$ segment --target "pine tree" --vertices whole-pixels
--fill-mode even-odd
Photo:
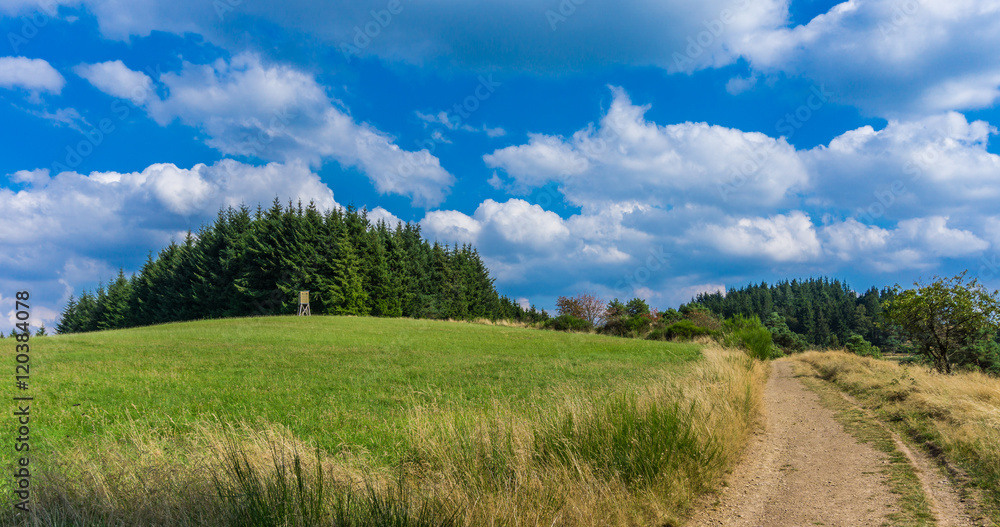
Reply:
[[[364,281],[360,265],[360,261],[346,229],[342,229],[339,234],[337,241],[337,251],[334,258],[332,283],[335,294],[332,309],[333,314],[362,316],[369,315],[368,296],[364,288]]]
[[[100,316],[97,322],[97,329],[101,330],[110,329],[117,329],[126,327],[126,319],[131,297],[131,283],[124,277],[124,272],[120,269],[117,277],[113,282],[109,283],[106,294],[101,302]]]
[[[59,334],[65,334],[77,332],[79,327],[78,314],[77,310],[78,306],[77,301],[71,293],[66,306],[62,312],[60,320],[56,327],[56,332]]]

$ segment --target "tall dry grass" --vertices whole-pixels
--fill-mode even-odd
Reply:
[[[967,470],[992,504],[994,519],[1000,520],[1000,404],[1000,379],[979,373],[963,373],[944,375],[920,366],[900,366],[895,363],[838,352],[812,352],[796,355],[797,359],[811,366],[817,376],[835,383],[870,407],[877,410],[888,420],[899,424],[913,438],[928,445],[933,453],[941,452],[950,460]]]
[[[415,447],[411,463],[420,473],[433,474],[433,485],[442,490],[451,502],[461,503],[465,525],[511,524],[516,525],[671,525],[683,519],[696,497],[712,487],[736,461],[743,450],[760,409],[766,366],[749,358],[743,353],[714,347],[705,349],[705,359],[682,377],[665,377],[634,391],[613,391],[594,399],[587,394],[567,393],[555,408],[537,408],[533,416],[515,412],[504,406],[476,413],[423,408],[414,414]]]
[[[136,429],[116,440],[102,439],[62,453],[34,479],[35,501],[31,517],[0,516],[2,525],[429,525],[673,525],[683,520],[698,495],[714,487],[739,458],[759,414],[767,366],[738,351],[709,347],[703,359],[681,374],[654,375],[648,383],[616,386],[596,395],[567,389],[557,403],[516,410],[501,400],[488,409],[414,407],[410,421],[410,453],[399,467],[372,466],[363,458],[321,452],[303,443],[284,428],[225,424],[223,420],[198,424],[195,434],[173,437]]]

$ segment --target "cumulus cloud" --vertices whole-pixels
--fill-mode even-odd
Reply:
[[[890,232],[877,226],[863,224],[852,218],[845,221],[825,226],[822,230],[826,250],[841,261],[851,261],[863,255],[876,253],[880,252],[887,244],[891,236]]]
[[[0,219],[0,284],[7,292],[30,286],[39,299],[40,307],[58,311],[62,306],[49,303],[55,298],[62,303],[76,285],[110,279],[121,265],[128,271],[139,264],[122,255],[122,247],[134,248],[132,258],[140,258],[148,251],[158,251],[172,239],[179,241],[187,230],[195,230],[212,219],[221,207],[266,204],[276,198],[315,202],[320,209],[338,207],[332,192],[305,164],[272,164],[257,166],[224,159],[212,165],[199,164],[189,168],[181,168],[169,163],[152,165],[139,172],[95,172],[88,174],[67,172],[51,175],[47,169],[21,171],[8,175],[9,179],[24,186],[21,190],[0,189],[0,209],[6,212]]]
[[[741,257],[762,258],[777,262],[804,262],[815,258],[821,254],[821,246],[814,226],[808,215],[800,211],[795,211],[787,215],[780,214],[764,218],[739,218],[726,225],[707,225],[698,230],[722,253]]]
[[[169,163],[151,165],[139,173],[96,172],[86,175],[68,171],[50,177],[47,170],[21,171],[10,176],[13,180],[28,183],[29,187],[17,192],[0,188],[0,207],[12,213],[0,218],[0,244],[7,253],[21,253],[34,244],[43,243],[53,254],[39,260],[60,264],[74,254],[99,259],[124,245],[159,246],[177,232],[196,228],[209,219],[222,207],[268,203],[276,198],[311,201],[326,209],[338,206],[330,189],[304,165],[283,165],[275,163],[263,166],[246,165],[232,160],[223,160],[211,166],[200,164],[186,170]]]
[[[1000,96],[1000,55],[981,51],[1000,47],[1000,3],[971,0],[940,1],[936,0],[852,0],[838,4],[829,11],[800,26],[761,31],[753,38],[740,41],[739,50],[759,72],[780,71],[812,78],[834,92],[836,99],[857,105],[871,114],[890,116],[990,107]]]
[[[725,203],[727,207],[772,206],[783,204],[791,193],[809,183],[807,170],[794,148],[783,139],[774,139],[764,134],[692,122],[661,126],[644,119],[649,106],[634,105],[623,89],[613,87],[614,101],[598,125],[590,125],[567,138],[537,134],[531,135],[529,143],[500,149],[483,157],[488,166],[501,169],[512,178],[516,187],[537,187],[550,182],[557,182],[561,191],[572,204],[600,209],[612,201],[635,200],[649,204],[676,206],[688,203]]]
[[[843,133],[828,144],[798,152],[784,140],[701,123],[684,123],[662,126],[643,119],[648,107],[633,104],[623,90],[614,89],[614,101],[601,121],[566,137],[532,133],[526,143],[503,148],[483,157],[487,165],[497,169],[489,184],[519,193],[553,183],[567,202],[583,210],[564,219],[564,241],[544,258],[518,259],[486,253],[500,262],[506,277],[530,272],[528,264],[546,269],[566,284],[579,284],[582,276],[558,271],[567,267],[583,267],[596,283],[631,283],[627,276],[655,275],[641,265],[650,246],[660,251],[672,277],[659,277],[624,288],[633,291],[688,287],[718,279],[719,262],[740,262],[731,268],[754,268],[782,274],[801,271],[803,265],[820,273],[835,273],[840,268],[876,273],[932,269],[946,259],[979,257],[1000,230],[986,215],[1000,196],[1000,157],[987,151],[996,129],[984,121],[971,121],[955,111],[911,120],[892,120],[881,131],[867,126]],[[479,240],[483,225],[474,216],[460,216],[475,227],[465,229],[465,240]],[[527,248],[505,252],[532,254]]]
[[[880,219],[905,219],[909,217],[945,214],[969,216],[1000,199],[1000,157],[987,151],[990,136],[997,133],[996,128],[983,121],[969,122],[963,115],[953,112],[911,121],[890,121],[884,129],[877,131],[868,126],[845,132],[828,144],[801,153],[814,178],[811,193],[852,212],[869,222]]]
[[[181,71],[162,74],[156,81],[162,84],[167,95],[161,98],[151,87],[154,80],[143,73],[130,70],[119,61],[77,66],[76,71],[99,89],[112,96],[126,98],[141,106],[162,126],[176,120],[202,130],[208,135],[207,144],[224,153],[292,163],[303,160],[317,167],[330,158],[346,166],[358,167],[367,175],[379,192],[409,196],[416,205],[433,206],[443,201],[454,179],[426,149],[414,152],[401,149],[389,136],[366,123],[358,123],[332,100],[312,76],[287,66],[264,64],[256,54],[242,54],[227,62],[221,59],[211,64],[197,65],[185,62]]]
[[[381,221],[385,223],[390,229],[394,229],[397,224],[403,222],[400,218],[381,206],[377,206],[373,209],[368,211],[368,218],[372,224],[376,224]]]
[[[489,199],[480,204],[472,216],[456,211],[430,211],[420,223],[426,234],[432,238],[445,241],[477,244],[498,254],[508,251],[512,254],[525,255],[556,252],[565,247],[570,233],[565,221],[557,214],[520,199],[512,199],[502,203]]]
[[[947,227],[948,217],[934,216],[926,218],[915,218],[899,222],[898,229],[898,234],[911,242],[910,246],[921,247],[937,256],[946,257],[960,257],[982,252],[989,247],[990,243],[980,238],[968,230],[955,229]]]
[[[31,59],[23,57],[8,57],[0,57],[0,87],[9,89],[20,88],[36,93],[43,92],[59,94],[65,85],[65,78],[44,59]]]

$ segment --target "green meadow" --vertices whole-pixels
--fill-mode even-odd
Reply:
[[[190,432],[190,423],[215,415],[226,420],[283,424],[303,439],[333,454],[343,449],[367,451],[382,463],[394,463],[406,449],[406,425],[413,406],[483,408],[500,399],[516,408],[537,404],[569,388],[599,393],[626,380],[635,381],[679,368],[699,357],[698,346],[438,321],[317,316],[313,317],[267,317],[168,324],[160,326],[33,339],[31,392],[34,396],[35,442],[43,452],[96,436],[115,437],[125,433],[125,425],[172,434]]]
[[[175,517],[176,510],[193,510],[219,524],[287,525],[348,524],[342,518],[366,514],[351,493],[381,504],[391,495],[396,502],[435,504],[429,523],[388,521],[394,524],[534,523],[572,516],[572,524],[607,521],[631,523],[682,517],[691,500],[731,465],[756,409],[761,367],[740,353],[717,351],[710,357],[697,345],[546,331],[509,326],[422,320],[313,316],[213,320],[31,339],[31,450],[39,510],[51,509],[33,524],[121,523],[200,524],[195,520]],[[245,483],[245,464],[255,485],[315,492],[312,513],[292,506],[279,520],[244,519],[251,491],[221,491]],[[286,486],[285,463],[299,465],[301,455],[309,474]],[[205,504],[176,489],[202,488],[192,496],[218,496]],[[13,421],[0,431],[3,444],[13,445]],[[0,451],[5,466],[12,466],[13,448]],[[181,474],[196,461],[199,471]],[[294,501],[288,494],[271,500]],[[330,520],[339,509],[341,522]]]

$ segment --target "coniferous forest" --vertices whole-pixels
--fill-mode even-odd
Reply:
[[[315,314],[454,319],[499,319],[531,321],[547,316],[533,309],[525,310],[507,297],[499,295],[479,253],[472,246],[445,246],[422,239],[419,225],[407,223],[390,227],[383,222],[371,223],[366,211],[351,207],[321,212],[313,205],[284,206],[276,199],[269,209],[230,208],[220,211],[216,220],[180,243],[173,242],[154,257],[151,253],[139,272],[129,277],[120,271],[116,279],[92,292],[84,291],[79,298],[70,298],[57,329],[59,333],[94,331],[199,319],[297,313],[299,291],[310,291],[310,310]]]
[[[838,347],[844,345],[852,335],[860,335],[867,341],[886,350],[894,350],[900,342],[899,329],[885,323],[882,316],[883,303],[894,295],[893,290],[887,287],[880,290],[874,287],[860,294],[853,291],[843,282],[826,278],[812,278],[804,280],[784,281],[770,285],[764,282],[730,290],[725,293],[701,293],[690,303],[700,305],[725,318],[739,314],[746,316],[757,315],[779,339],[784,332],[789,338],[797,336],[810,347]]]

